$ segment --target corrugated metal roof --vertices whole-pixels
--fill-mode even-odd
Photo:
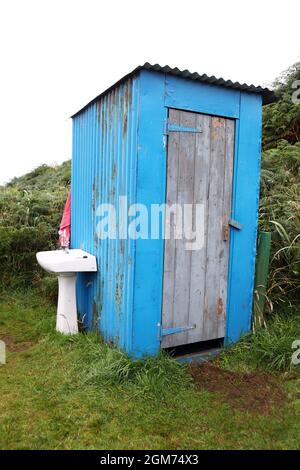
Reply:
[[[84,110],[88,106],[110,91],[116,86],[135,74],[144,69],[176,76],[217,86],[253,93],[261,94],[263,98],[263,104],[268,104],[274,102],[276,99],[274,91],[267,88],[262,88],[261,86],[249,85],[245,83],[234,82],[213,76],[209,76],[205,74],[200,75],[196,72],[193,73],[186,69],[182,71],[176,67],[172,69],[169,65],[163,66],[156,64],[153,65],[147,62],[145,64],[137,67],[128,74],[124,76],[110,87],[101,93],[73,115],[71,116],[72,118]]]

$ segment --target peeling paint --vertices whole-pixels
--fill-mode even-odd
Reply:
[[[92,329],[99,328],[105,340],[115,342],[117,338],[124,347],[131,339],[128,334],[131,317],[123,315],[124,311],[130,309],[133,296],[132,288],[134,263],[134,241],[121,240],[101,240],[96,229],[99,219],[97,212],[98,205],[110,203],[118,207],[119,196],[127,196],[128,204],[135,203],[135,188],[137,148],[137,131],[139,80],[132,78],[98,99],[73,120],[75,139],[73,143],[73,181],[72,185],[76,207],[74,211],[76,221],[72,228],[73,242],[77,245],[79,238],[84,241],[86,250],[97,256],[98,272],[91,287],[88,290],[80,275],[78,283],[78,301],[81,311],[86,311],[86,322]]]

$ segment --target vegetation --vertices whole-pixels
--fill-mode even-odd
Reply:
[[[221,359],[222,364],[232,367],[240,367],[242,365],[248,369],[255,370],[264,370],[270,372],[300,372],[300,365],[293,365],[291,360],[292,352],[292,345],[295,340],[300,338],[300,312],[289,312],[284,315],[276,314],[269,319],[267,329],[261,328],[257,330],[255,334],[249,334],[245,336],[237,343],[224,353]]]
[[[292,96],[295,91],[295,83],[298,79],[298,89],[300,82],[300,63],[297,63],[279,77],[274,84],[278,101],[263,108],[263,147],[261,181],[260,209],[259,216],[260,230],[272,231],[271,260],[268,293],[269,312],[273,312],[273,305],[277,311],[286,311],[287,306],[299,309],[300,295],[300,104],[293,103]]]
[[[279,141],[276,148],[267,150],[263,153],[261,177],[261,193],[259,218],[261,230],[272,231],[271,259],[268,294],[270,311],[272,311],[274,302],[277,310],[284,308],[285,304],[294,306],[299,305],[300,295],[300,142],[292,145],[285,141]]]
[[[56,248],[57,244],[57,233],[70,182],[71,172],[70,160],[59,166],[52,167],[42,165],[31,172],[19,178],[15,178],[5,186],[0,188],[0,262],[1,266],[0,281],[3,285],[10,286],[28,285],[32,283],[39,284],[41,273],[37,266],[35,254],[38,251]]]
[[[285,140],[291,144],[294,144],[300,141],[300,106],[293,102],[292,97],[297,88],[299,89],[300,71],[300,61],[281,74],[281,76],[275,80],[273,84],[278,100],[277,102],[265,107],[264,106],[263,119],[263,149],[276,148],[279,141],[281,140]],[[298,99],[300,98],[299,91],[297,93]]]
[[[213,376],[208,371],[202,383],[193,383],[187,369],[165,355],[144,361],[132,362],[127,356],[103,343],[95,334],[67,337],[55,332],[55,307],[51,306],[32,290],[15,292],[13,297],[5,295],[0,302],[0,337],[5,339],[8,349],[7,365],[0,367],[0,449],[223,449],[299,449],[300,422],[294,418],[300,411],[299,394],[299,378],[290,376],[290,381],[283,383],[280,377],[270,378],[259,373],[223,372],[214,365]],[[249,367],[240,354],[238,361],[238,368],[245,371]],[[224,367],[233,369],[233,354],[229,354]]]
[[[299,307],[300,293],[299,289],[300,283],[300,105],[293,103],[292,96],[295,91],[295,81],[300,80],[300,63],[296,63],[273,83],[279,100],[263,109],[263,146],[259,222],[261,230],[272,231],[272,248],[268,295],[268,312],[286,310],[286,306]],[[35,285],[47,295],[55,299],[55,282],[39,270],[35,258],[35,253],[40,250],[54,249],[57,245],[57,233],[70,182],[71,165],[69,160],[60,166],[52,167],[42,165],[26,175],[14,179],[4,187],[0,187],[0,259],[1,267],[0,280],[4,286]]]

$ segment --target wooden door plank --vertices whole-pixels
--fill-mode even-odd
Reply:
[[[206,255],[207,233],[208,201],[209,174],[210,158],[210,133],[211,117],[206,115],[197,115],[197,127],[202,128],[203,132],[196,135],[195,163],[194,194],[193,200],[194,204],[204,204],[204,246],[199,250],[191,252],[191,271],[190,294],[190,301],[189,318],[190,324],[196,324],[197,328],[188,332],[188,343],[200,341],[203,339],[203,318],[205,294]]]
[[[219,296],[220,282],[220,265],[219,261],[223,243],[222,236],[222,221],[223,177],[224,172],[225,150],[225,118],[212,117],[211,126],[211,145],[210,164],[209,187],[208,221],[207,244],[206,269],[206,278],[205,299],[203,333],[204,340],[209,340],[218,338],[218,325],[220,302]]]
[[[191,253],[185,249],[185,239],[177,239],[175,242],[175,277],[173,303],[174,327],[189,326],[189,294]],[[179,132],[179,151],[178,170],[177,193],[176,202],[182,209],[184,204],[193,202],[194,170],[195,138],[195,134],[191,133]],[[187,127],[195,127],[196,121],[196,114],[188,112],[180,112],[180,126]],[[175,346],[181,344],[186,344],[187,338],[187,333],[174,334],[166,338],[166,342]]]
[[[172,238],[165,240],[164,257],[163,293],[162,320],[163,328],[171,328],[174,324],[174,311],[173,307],[174,301],[175,273],[175,251],[174,228],[174,217],[169,217],[171,218],[165,217],[165,234],[168,230]],[[171,132],[168,138],[167,182],[166,187],[166,204],[170,206],[177,200],[178,164],[179,154],[179,133]],[[174,124],[180,124],[180,111],[171,109],[169,111],[169,121]],[[169,337],[162,338],[162,347],[168,347],[170,342]]]
[[[225,164],[224,173],[223,196],[223,211],[222,209],[224,223],[228,223],[231,213],[232,189],[233,168],[234,152],[234,146],[235,124],[234,120],[227,119],[226,122],[225,149]],[[222,304],[223,310],[219,312],[218,329],[218,337],[222,337],[225,335],[226,325],[226,312],[227,296],[228,274],[229,257],[230,237],[229,235],[228,241],[223,243],[223,256],[220,257],[220,277],[219,298],[222,299]]]

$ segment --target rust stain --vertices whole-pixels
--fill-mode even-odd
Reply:
[[[102,279],[100,284],[98,284],[97,291],[98,309],[99,314],[98,316],[98,320],[100,321],[102,316],[103,302],[104,281],[103,279]]]
[[[228,241],[229,239],[230,233],[228,221],[228,215],[226,214],[224,214],[222,218],[222,225],[223,237],[223,241]]]
[[[113,163],[112,176],[113,180],[117,179],[116,178],[116,164],[115,162]]]
[[[132,79],[129,79],[126,85],[125,94],[125,99],[127,103],[128,106],[131,105],[132,99]]]
[[[99,192],[98,187],[95,181],[93,182],[92,191],[92,209],[94,214],[96,207],[96,201],[97,201],[99,196]]]
[[[103,278],[100,283],[97,283],[96,295],[93,301],[92,308],[91,330],[94,331],[98,331],[99,323],[101,319],[102,315],[103,301],[103,291],[104,283]]]
[[[127,109],[125,114],[124,112],[123,121],[123,135],[124,135],[127,133],[128,119]]]
[[[92,306],[92,313],[91,326],[91,330],[93,331],[97,331],[98,317],[98,313],[97,304],[94,300]]]
[[[212,118],[213,124],[213,126],[217,128],[224,127],[225,127],[225,119],[220,117],[214,117]]]
[[[212,122],[211,139],[213,140],[217,140],[220,138],[222,130],[225,128],[225,120],[224,118],[214,117],[212,118]]]
[[[119,272],[117,276],[116,282],[115,295],[115,301],[119,312],[121,312],[122,303],[123,297],[124,276],[125,275],[121,272]]]
[[[99,190],[98,185],[95,180],[94,180],[92,188],[92,218],[94,230],[94,239],[95,245],[97,248],[99,240],[98,234],[96,228],[97,228],[96,223],[95,217],[96,215],[97,206],[99,199]]]
[[[223,226],[223,241],[228,241],[229,237],[229,228],[228,224],[227,224]]]
[[[123,113],[123,135],[127,134],[128,124],[128,111],[131,104],[132,98],[132,80],[129,80],[125,85],[124,90],[124,94]]]
[[[108,126],[110,126],[112,122],[112,112],[114,107],[114,103],[116,90],[113,90],[111,94],[108,95],[107,104],[108,122]]]
[[[113,164],[111,172],[111,177],[109,189],[108,194],[109,199],[113,202],[115,197],[116,191],[116,181],[117,169],[116,164],[114,161]]]
[[[101,117],[101,100],[99,99],[96,103],[96,113],[97,119],[100,123]]]
[[[224,303],[222,299],[220,297],[217,302],[217,307],[216,312],[218,316],[219,314],[219,316],[223,314],[224,308]]]
[[[102,124],[101,122],[102,126],[102,136],[104,136],[106,132],[107,127],[106,118],[106,114],[103,106],[102,108]]]

